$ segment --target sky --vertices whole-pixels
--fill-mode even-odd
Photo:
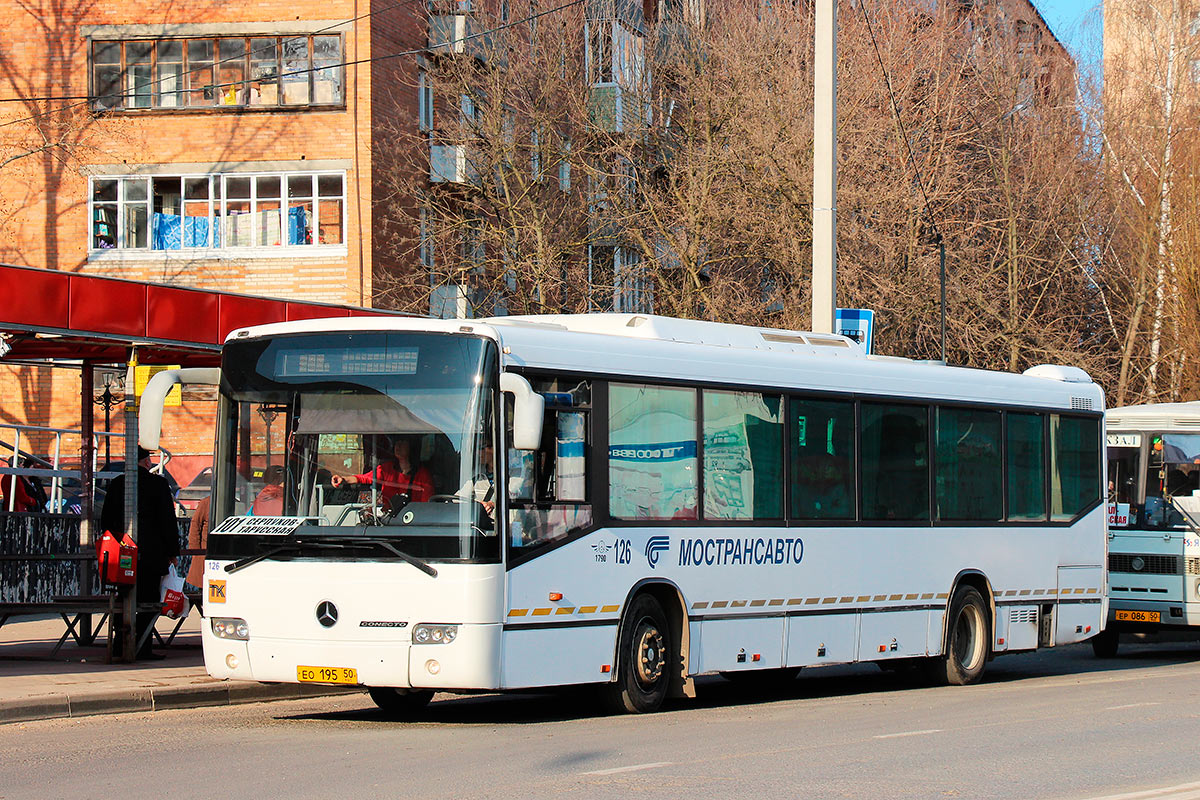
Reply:
[[[1102,6],[1100,0],[1031,0],[1047,22],[1056,37],[1066,45],[1081,67],[1098,65],[1101,57]]]

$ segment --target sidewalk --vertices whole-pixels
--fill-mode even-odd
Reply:
[[[204,670],[200,638],[200,615],[193,610],[169,648],[156,648],[166,659],[146,662],[104,664],[104,637],[98,637],[96,646],[80,647],[69,639],[54,657],[49,654],[65,628],[59,616],[11,621],[0,629],[0,724],[41,719],[247,703],[342,693],[348,690],[335,687],[220,681],[210,678]],[[162,618],[157,626],[166,638],[174,622]]]

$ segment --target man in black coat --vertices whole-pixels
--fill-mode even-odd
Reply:
[[[136,586],[138,604],[153,603],[159,601],[161,580],[172,563],[177,564],[180,553],[180,543],[173,496],[166,478],[149,472],[152,465],[150,451],[138,446],[138,516]],[[112,480],[107,490],[100,518],[101,529],[112,533],[119,538],[126,531],[125,508],[125,476],[121,475]],[[136,620],[137,634],[139,641],[155,617],[153,613],[139,613]],[[148,637],[136,655],[140,659],[160,659],[164,657],[151,651],[151,637]]]

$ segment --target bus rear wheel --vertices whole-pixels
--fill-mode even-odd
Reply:
[[[406,690],[387,687],[370,687],[368,693],[374,703],[386,714],[391,717],[402,718],[409,718],[415,715],[425,708],[433,697],[434,692],[427,690]]]
[[[948,617],[949,625],[945,656],[934,660],[934,677],[938,682],[953,685],[967,685],[977,683],[983,675],[990,648],[990,632],[984,600],[978,590],[970,586],[960,586],[956,591],[950,604]]]
[[[668,693],[673,647],[671,632],[664,612],[659,602],[648,594],[641,594],[634,599],[627,610],[622,624],[617,656],[617,679],[605,687],[606,705],[615,713],[652,713],[660,708]]]

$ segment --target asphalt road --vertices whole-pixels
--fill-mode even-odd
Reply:
[[[1124,646],[1117,660],[1095,660],[1085,645],[992,661],[984,682],[974,687],[933,687],[868,666],[808,670],[782,693],[765,698],[714,677],[698,681],[699,697],[652,716],[602,716],[585,693],[437,697],[421,723],[395,722],[378,713],[365,695],[0,726],[0,798],[324,798],[707,798],[1100,798],[1200,799],[1200,643]]]

